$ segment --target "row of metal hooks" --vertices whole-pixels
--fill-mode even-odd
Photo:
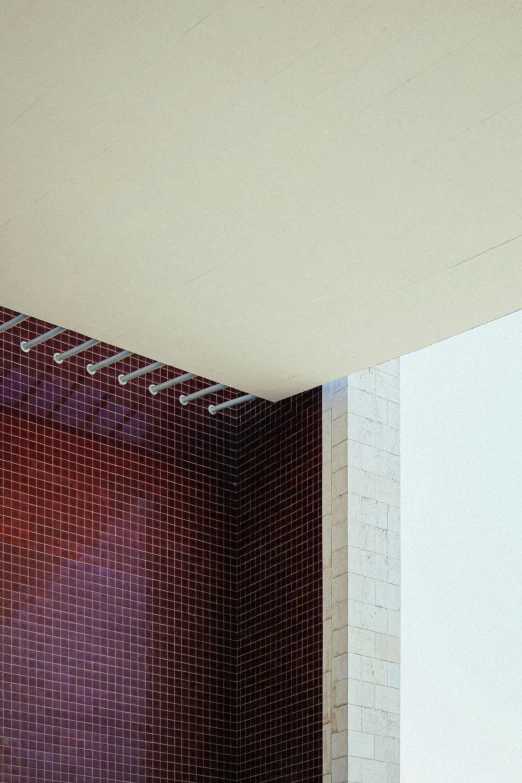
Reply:
[[[98,344],[101,341],[94,339],[89,339],[84,342],[62,353],[54,353],[54,360],[57,364],[61,364],[68,359],[81,353]],[[21,349],[26,353],[37,346],[57,336],[67,329],[58,326],[28,341],[21,342]],[[164,362],[154,362],[127,374],[119,374],[118,379],[119,383],[123,386],[135,379],[165,366]],[[112,365],[132,355],[132,351],[125,350],[94,364],[88,364],[86,370],[92,376],[101,369]],[[149,384],[149,392],[155,396],[160,392],[190,379],[194,377],[194,373],[187,372],[159,384]],[[180,395],[179,400],[182,405],[186,405],[194,400],[227,388],[224,384],[217,383],[187,395]],[[209,411],[213,416],[221,410],[249,402],[257,397],[252,394],[245,394],[219,404],[207,406]],[[0,334],[26,320],[29,316],[20,314],[0,325]]]

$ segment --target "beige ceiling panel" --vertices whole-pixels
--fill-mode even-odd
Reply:
[[[276,399],[422,346],[522,306],[522,165],[522,8],[509,0],[322,0],[313,3],[300,0],[95,0],[86,4],[55,0],[39,3],[5,1],[0,14],[0,303],[269,399]]]

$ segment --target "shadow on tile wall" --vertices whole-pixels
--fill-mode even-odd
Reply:
[[[211,418],[206,405],[225,398],[224,394],[181,408],[176,397],[202,386],[199,378],[153,399],[146,388],[171,376],[174,368],[164,368],[123,388],[116,377],[149,361],[134,356],[90,378],[84,366],[115,351],[104,344],[59,366],[52,361],[53,353],[77,344],[83,337],[69,332],[25,355],[18,345],[52,326],[32,319],[0,336],[1,538],[0,623],[0,780],[15,783],[117,781],[148,783],[154,781],[319,781],[321,709],[317,696],[321,668],[318,638],[321,598],[316,589],[320,573],[317,445],[320,440],[320,398],[316,391],[274,406],[260,401],[250,409]],[[271,466],[257,473],[252,459]],[[0,323],[14,314],[0,308]]]
[[[239,447],[238,616],[239,651],[238,694],[239,780],[244,783],[317,783],[322,779],[322,624],[321,478],[322,448],[321,423],[322,397],[320,387],[273,405],[260,400],[240,415]]]

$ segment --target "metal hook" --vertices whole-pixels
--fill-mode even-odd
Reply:
[[[29,316],[24,314],[20,314],[10,320],[0,325],[0,333],[4,332],[18,324],[26,320]]]
[[[118,376],[118,380],[121,385],[126,385],[130,381],[143,375],[165,366],[165,363],[158,361],[144,367],[136,370],[128,374],[121,374]]]
[[[216,384],[187,395],[181,395],[179,398],[180,403],[183,405],[187,405],[191,401],[226,388],[225,384]]]
[[[88,373],[93,376],[98,370],[111,365],[127,357],[128,356],[132,355],[132,351],[125,350],[113,356],[99,362],[95,364],[88,364],[86,368]]]
[[[207,408],[211,414],[214,415],[221,410],[230,407],[240,404],[245,403],[251,400],[256,399],[256,395],[250,394],[244,395],[222,403],[217,405],[211,405]]]
[[[169,388],[193,377],[194,377],[194,373],[186,373],[159,384],[149,386],[149,392],[154,395],[163,390]]]
[[[37,346],[42,343],[56,336],[65,331],[65,327],[58,327],[58,326],[45,333],[29,341],[25,341],[21,343],[21,348],[25,353],[29,352],[32,348]]]
[[[90,339],[85,342],[62,353],[54,353],[54,361],[59,364],[61,364],[67,359],[78,354],[99,343],[101,341],[94,339]]]

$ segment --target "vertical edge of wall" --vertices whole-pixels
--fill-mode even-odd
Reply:
[[[399,437],[400,361],[396,359],[323,385],[323,496],[322,519],[323,541],[323,783],[399,783],[400,623],[400,441]]]

